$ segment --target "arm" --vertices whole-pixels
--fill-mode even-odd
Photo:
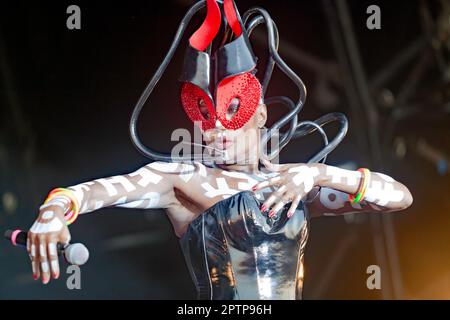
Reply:
[[[362,179],[362,174],[358,171],[347,170],[332,166],[320,164],[314,164],[318,169],[320,174],[317,176],[314,189],[309,192],[307,203],[312,217],[340,215],[343,214],[363,212],[392,212],[406,209],[412,204],[413,198],[407,187],[401,183],[384,174],[375,172],[370,172],[370,181],[363,201],[356,204],[350,202],[348,196],[357,192]]]
[[[99,179],[72,186],[67,188],[73,192],[79,204],[81,214],[92,212],[99,209],[112,206],[147,209],[152,208],[168,208],[176,201],[174,194],[174,186],[188,181],[186,176],[190,177],[195,169],[193,165],[170,163],[154,162],[128,174]],[[67,244],[70,240],[70,235],[64,215],[71,207],[70,199],[62,196],[56,197],[46,204],[40,207],[40,211],[38,217],[28,233],[27,249],[32,263],[33,276],[36,281],[41,275],[43,284],[49,283],[50,275],[55,279],[59,277],[59,267],[56,249],[57,243]]]
[[[278,176],[256,185],[253,190],[256,190],[271,185],[276,185],[280,186],[264,203],[260,210],[264,211],[270,208],[269,216],[276,214],[286,203],[292,202],[287,216],[291,216],[301,200],[305,200],[311,212],[312,217],[343,214],[353,212],[363,212],[378,211],[387,212],[401,210],[410,206],[413,200],[410,192],[405,186],[386,175],[379,173],[370,173],[370,180],[365,197],[361,203],[353,204],[348,200],[348,196],[357,192],[362,179],[362,174],[358,171],[347,170],[319,163],[309,164],[297,164],[275,165],[265,162],[266,166],[269,170],[280,172]]]
[[[98,179],[69,187],[68,189],[74,192],[80,206],[80,214],[88,213],[102,208],[114,206],[118,207],[137,208],[145,209],[166,208],[170,206],[174,200],[173,195],[173,186],[179,164],[173,163],[174,164],[155,162],[141,168],[134,172],[128,174]],[[171,167],[174,169],[172,172],[168,169]]]

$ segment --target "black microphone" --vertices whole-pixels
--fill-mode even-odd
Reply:
[[[61,245],[63,244],[58,243],[57,248],[58,255],[63,255],[68,263],[80,266],[84,264],[88,261],[89,256],[89,252],[87,248],[83,244],[79,243],[70,244],[66,246]],[[19,230],[7,230],[4,235],[6,239],[10,241],[15,246],[22,247],[26,249],[27,239],[27,232]]]

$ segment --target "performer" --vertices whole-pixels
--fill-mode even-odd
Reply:
[[[391,212],[405,209],[411,205],[412,197],[406,186],[388,176],[362,168],[356,171],[347,170],[325,164],[325,158],[345,136],[347,125],[346,117],[338,113],[329,114],[314,121],[297,122],[297,116],[304,104],[306,91],[301,80],[284,62],[277,53],[278,35],[276,25],[265,10],[260,8],[249,9],[241,19],[233,0],[208,0],[198,2],[191,7],[181,23],[169,52],[137,103],[131,119],[130,129],[133,142],[140,151],[154,161],[132,173],[99,179],[52,191],[40,209],[38,218],[28,233],[27,249],[30,254],[34,279],[41,278],[43,283],[48,283],[51,277],[58,278],[60,271],[56,251],[58,243],[67,244],[71,237],[68,227],[78,216],[107,207],[116,207],[149,209],[164,208],[173,226],[200,299],[301,299],[304,273],[303,255],[308,236],[309,220],[315,217],[361,212]],[[207,4],[206,17],[201,27],[189,38],[182,75],[181,100],[185,112],[201,131],[205,149],[210,157],[204,161],[204,153],[185,156],[163,154],[147,147],[138,139],[136,123],[143,106],[174,54],[190,19]],[[271,162],[291,139],[304,136],[317,131],[324,137],[325,147],[307,163],[275,164]],[[299,87],[299,98],[297,104],[285,97],[268,98],[264,96],[275,64]],[[262,80],[256,77],[257,60],[252,50],[249,37],[254,28],[260,24],[265,24],[268,32],[269,57]],[[288,107],[289,111],[268,130],[264,131],[269,105],[278,103]],[[339,121],[341,128],[335,138],[329,142],[322,126],[332,121]],[[287,124],[290,129],[279,134],[279,144],[267,152],[266,144]],[[218,45],[212,43],[223,28],[224,37]]]

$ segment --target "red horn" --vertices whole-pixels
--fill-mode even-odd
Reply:
[[[242,27],[238,18],[238,13],[237,13],[235,5],[234,0],[224,0],[224,4],[223,4],[226,20],[227,18],[228,23],[233,31],[236,37],[240,36],[242,32]]]
[[[218,32],[220,28],[221,18],[221,12],[216,0],[207,0],[207,13],[206,17],[204,21],[198,30],[193,34],[189,40],[190,46],[200,51],[204,51],[210,44],[214,39]]]

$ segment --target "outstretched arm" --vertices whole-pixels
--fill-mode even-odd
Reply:
[[[310,210],[312,217],[327,215],[336,215],[354,212],[367,212],[380,211],[387,212],[405,209],[412,204],[412,196],[406,186],[386,175],[379,173],[370,173],[369,182],[364,200],[358,203],[349,202],[349,195],[357,193],[363,178],[362,172],[347,170],[319,163],[309,164],[295,164],[275,165],[265,162],[269,170],[280,172],[277,176],[267,181],[257,184],[254,189],[256,190],[269,185],[277,185],[281,186],[266,200],[262,207],[262,211],[272,208],[268,215],[274,215],[287,203],[292,202],[288,215],[293,213],[301,200],[305,200]]]
[[[98,179],[69,187],[78,202],[81,214],[112,206],[147,209],[148,208],[168,208],[176,201],[174,195],[174,185],[178,185],[185,175],[191,175],[195,169],[194,165],[172,163],[154,162],[128,174]],[[70,240],[70,234],[64,216],[71,208],[71,200],[64,196],[57,196],[50,201],[40,207],[39,215],[28,234],[27,248],[31,259],[34,279],[42,278],[42,283],[48,283],[50,279],[50,274],[55,278],[59,278],[59,267],[57,253],[57,243],[67,244]]]
[[[69,187],[68,189],[74,192],[80,206],[80,214],[85,214],[106,207],[114,206],[119,207],[148,209],[153,208],[167,208],[173,201],[173,184],[176,177],[173,173],[178,172],[179,167],[183,164],[171,163],[154,162],[128,174],[98,179]],[[168,169],[173,168],[173,170]]]
[[[358,171],[347,170],[331,166],[326,166],[321,169],[323,173],[319,177],[315,187],[308,195],[309,200],[308,205],[312,217],[341,215],[351,213],[380,211],[378,212],[392,212],[406,209],[412,204],[413,198],[410,192],[406,186],[387,175],[375,172],[370,172],[369,183],[363,200],[358,203],[354,203],[349,200],[349,194],[355,194],[358,190],[363,175]]]

